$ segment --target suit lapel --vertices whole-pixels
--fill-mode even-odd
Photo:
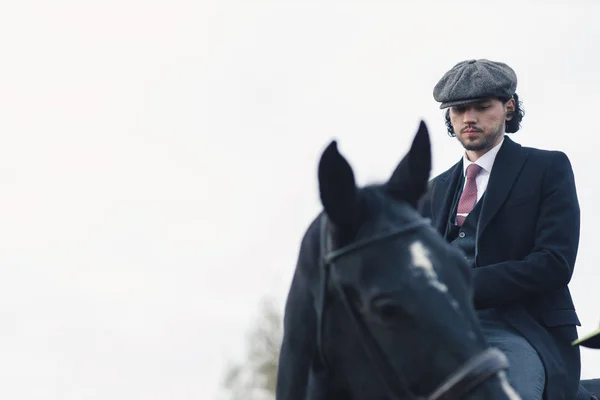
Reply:
[[[444,237],[446,230],[450,211],[454,197],[455,189],[463,172],[463,164],[462,159],[445,174],[441,176],[437,184],[432,201],[432,204],[435,211],[433,214],[439,216],[433,223],[435,227]]]
[[[506,199],[523,165],[526,158],[526,153],[522,151],[521,145],[513,141],[505,135],[504,141],[496,157],[486,191],[485,199],[478,224],[477,238],[480,238],[490,221],[498,211]]]

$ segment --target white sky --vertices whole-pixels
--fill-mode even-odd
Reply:
[[[215,399],[225,362],[240,355],[260,298],[272,294],[283,304],[304,230],[319,210],[316,170],[319,154],[333,136],[352,163],[360,183],[387,178],[408,147],[421,117],[426,119],[433,137],[434,173],[440,173],[459,159],[462,149],[446,135],[441,112],[432,97],[432,88],[444,72],[463,59],[486,58],[508,62],[519,75],[518,92],[527,110],[522,130],[512,137],[521,144],[566,151],[574,166],[582,211],[582,236],[578,261],[571,288],[582,323],[581,334],[594,330],[600,321],[600,255],[596,253],[600,195],[597,163],[600,55],[600,5],[583,1],[452,2],[346,1],[221,1],[139,0],[4,2],[0,8],[0,291],[0,399],[86,399]],[[583,377],[600,376],[600,352],[583,350]]]

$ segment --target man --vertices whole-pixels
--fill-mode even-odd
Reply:
[[[446,122],[450,135],[456,137],[465,149],[463,157],[454,166],[431,181],[428,193],[421,202],[421,211],[448,241],[462,250],[473,267],[474,303],[485,335],[491,345],[505,352],[510,362],[509,379],[524,400],[549,399],[576,399],[580,375],[580,355],[578,346],[570,345],[577,337],[576,326],[580,324],[567,286],[572,276],[578,248],[580,229],[580,212],[572,168],[568,157],[562,152],[523,147],[505,135],[518,131],[523,114],[516,92],[517,77],[513,69],[503,63],[483,59],[464,61],[457,64],[440,79],[433,91],[434,97],[446,111]]]

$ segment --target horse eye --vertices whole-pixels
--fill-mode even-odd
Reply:
[[[391,304],[383,304],[379,309],[379,314],[385,319],[391,319],[397,316],[397,308]]]
[[[386,297],[376,297],[370,301],[369,312],[374,316],[379,318],[383,322],[394,322],[404,314],[401,307],[395,301],[390,298]]]

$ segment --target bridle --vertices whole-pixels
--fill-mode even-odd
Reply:
[[[472,357],[442,382],[432,393],[425,397],[417,396],[411,392],[407,383],[403,376],[396,371],[375,339],[356,309],[351,303],[339,279],[335,261],[342,257],[378,242],[397,238],[429,224],[429,220],[420,218],[395,230],[366,239],[355,242],[333,251],[331,237],[327,231],[327,217],[323,214],[321,218],[321,270],[320,291],[317,308],[318,318],[317,333],[318,349],[322,361],[326,368],[330,370],[324,353],[322,343],[322,329],[329,276],[332,284],[338,293],[353,322],[353,324],[365,350],[368,355],[379,378],[390,399],[397,400],[442,400],[459,399],[490,378],[508,368],[508,362],[506,356],[496,348],[489,348]]]

